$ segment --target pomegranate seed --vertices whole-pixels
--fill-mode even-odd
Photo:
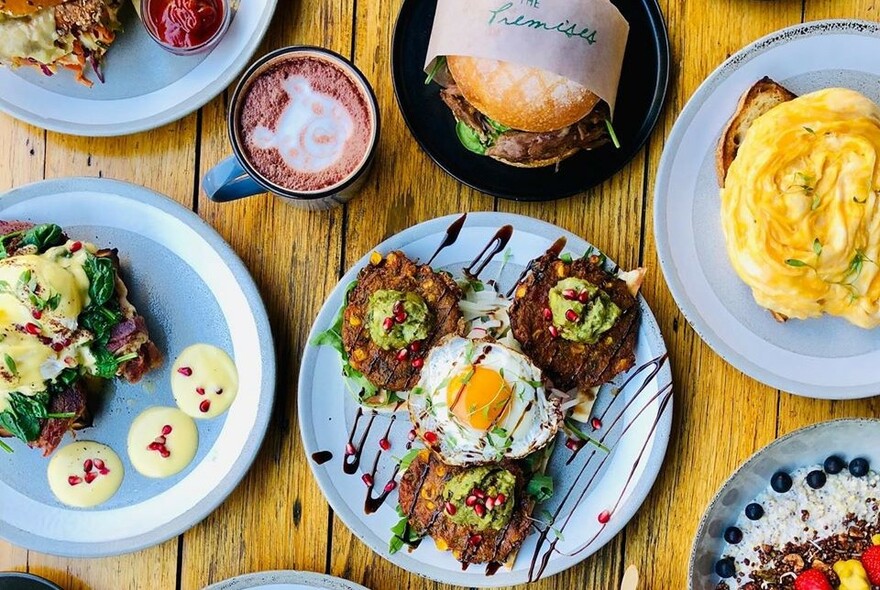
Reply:
[[[147,448],[149,449],[147,450],[157,451],[161,448],[161,444],[155,441],[149,444]]]
[[[490,511],[494,509],[495,505],[495,501],[492,497],[488,497],[485,504],[486,509]]]
[[[366,473],[362,476],[362,480],[367,487],[372,487],[374,483],[374,480],[372,475],[370,474],[366,474]]]
[[[387,494],[391,492],[397,487],[397,483],[394,480],[390,481],[385,485],[384,490]]]
[[[401,349],[397,352],[396,357],[398,361],[402,361],[406,360],[409,354],[409,352],[406,348],[402,348],[404,349]]]
[[[68,477],[68,482],[70,486],[74,486],[79,484],[83,481],[82,480],[81,478],[75,475],[72,475]]]
[[[169,435],[172,431],[173,429],[171,425],[164,425],[162,429],[162,435],[165,436]]]
[[[69,249],[71,253],[74,253],[78,251],[82,248],[82,242],[78,241],[76,241],[71,244]]]
[[[36,335],[40,333],[40,327],[33,323],[28,322],[30,323],[25,324],[25,329],[28,333],[32,335]]]
[[[202,387],[197,387],[196,390],[197,394],[200,395],[205,395],[205,389]]]
[[[191,368],[189,367],[181,367],[178,369],[178,373],[182,375],[187,377],[191,376],[193,372]]]
[[[421,341],[415,341],[411,343],[409,347],[412,352],[415,353],[419,352],[422,348],[422,344]]]
[[[392,311],[393,314],[396,315],[404,311],[403,302],[404,301],[398,300],[393,304]]]
[[[476,504],[473,508],[475,513],[478,517],[483,518],[485,515],[486,509],[484,505],[480,504]]]
[[[412,360],[411,364],[413,368],[419,369],[423,366],[424,362],[425,361],[421,358],[416,358]]]
[[[584,304],[588,303],[588,302],[590,298],[590,294],[587,290],[583,290],[578,294],[578,298],[577,298],[580,303]]]
[[[94,463],[95,467],[101,470],[105,469],[105,462],[101,459],[96,458],[95,460],[94,458]]]
[[[563,298],[567,300],[572,300],[570,301],[576,300],[578,296],[577,292],[573,289],[566,289],[562,291]]]
[[[159,451],[162,458],[166,458],[170,457],[170,452],[165,446],[161,447]]]
[[[356,452],[354,445],[350,443],[347,443],[345,447],[345,455],[350,456],[355,454]]]
[[[609,511],[605,510],[598,515],[598,522],[602,524],[607,524],[610,520],[611,515]]]
[[[591,426],[593,430],[598,430],[602,428],[603,424],[600,418],[594,416],[591,420]]]
[[[93,462],[91,459],[87,459],[84,461],[83,468],[84,472],[88,472],[92,471],[93,467]]]
[[[553,338],[557,338],[559,336],[559,332],[558,328],[554,325],[550,325],[548,329],[550,333]]]
[[[209,411],[210,407],[210,400],[205,399],[201,402],[199,406],[199,410],[203,413],[207,413]]]
[[[105,475],[109,474],[110,470],[106,468],[103,468],[99,470],[99,472],[101,475]]]
[[[471,493],[479,499],[485,499],[486,495],[485,494],[482,490],[478,488],[474,488]]]
[[[409,432],[408,436],[408,440],[410,441],[414,441],[416,437],[416,433],[415,429],[411,429]]]
[[[160,445],[165,445],[167,441],[166,437],[164,436],[160,436],[156,438],[154,442],[158,443]]]
[[[568,438],[565,443],[565,446],[572,451],[576,451],[581,448],[582,442],[576,439],[572,438]]]
[[[404,322],[408,317],[408,315],[405,311],[401,311],[401,312],[395,314],[394,317],[394,321],[399,324]]]
[[[382,450],[387,451],[391,448],[391,444],[389,440],[388,439],[383,437],[383,438],[379,440],[379,446]]]
[[[499,506],[504,504],[506,500],[506,496],[504,494],[500,493],[496,496],[495,501],[495,506]]]
[[[88,484],[90,484],[99,476],[93,471],[84,474],[84,481]]]
[[[37,320],[41,319],[42,315],[42,311],[38,310],[39,309],[35,309],[33,310],[32,311],[32,317]]]
[[[543,316],[545,320],[550,321],[552,318],[552,310],[549,308],[544,308],[543,311]]]
[[[457,510],[456,506],[451,502],[446,502],[445,507],[446,512],[450,515],[453,516],[456,514]]]
[[[429,431],[424,434],[424,437],[425,441],[432,445],[437,443],[438,439],[438,437],[436,433]]]
[[[468,543],[472,545],[476,545],[482,542],[482,535],[478,534],[474,534],[476,535],[472,535],[468,540]]]
[[[567,310],[565,315],[566,319],[570,322],[574,322],[578,321],[579,317],[577,313],[572,309],[568,309],[570,310]]]
[[[64,344],[59,342],[51,343],[51,347],[53,351],[57,352],[61,352],[65,348]]]
[[[472,507],[476,504],[477,500],[476,496],[472,495],[471,495],[467,497],[465,502],[466,506],[471,507]]]
[[[390,332],[391,331],[393,327],[394,321],[392,317],[387,317],[383,322],[383,328],[386,332]]]

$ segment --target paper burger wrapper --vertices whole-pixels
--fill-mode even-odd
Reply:
[[[617,9],[607,0],[438,0],[425,66],[426,73],[432,71],[436,58],[452,55],[492,59],[517,63],[549,71],[579,83],[607,102],[613,113],[630,25]]]

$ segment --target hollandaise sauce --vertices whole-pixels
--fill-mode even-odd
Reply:
[[[117,454],[108,446],[94,442],[84,441],[77,441],[62,448],[54,454],[48,466],[48,477],[50,489],[60,502],[70,506],[82,508],[94,507],[107,501],[116,493],[122,482],[124,474],[123,464]]]
[[[162,478],[177,474],[188,466],[194,457],[198,446],[198,431],[194,420],[177,408],[163,407],[151,407],[140,414],[133,422],[128,435],[128,451],[131,462],[136,470],[147,477]]]
[[[880,210],[877,199],[880,186],[880,108],[865,96],[847,89],[825,89],[779,105],[756,120],[746,134],[721,191],[723,227],[730,259],[736,272],[752,290],[756,303],[783,316],[802,319],[828,314],[839,316],[862,328],[876,328],[880,322]]]
[[[228,409],[236,397],[239,386],[237,369],[233,361],[226,352],[214,346],[206,344],[195,344],[185,349],[176,360],[172,369],[171,386],[175,400],[181,410],[193,418],[206,419],[217,417]]]

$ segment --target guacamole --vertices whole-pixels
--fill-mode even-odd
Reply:
[[[371,339],[383,350],[402,349],[414,342],[428,337],[433,319],[424,299],[416,293],[391,290],[378,290],[369,297],[367,312],[367,323]]]
[[[613,327],[621,314],[620,308],[612,301],[607,293],[588,281],[573,276],[560,281],[549,291],[549,300],[553,323],[559,330],[561,336],[570,341],[588,344],[595,344],[601,335]],[[588,298],[583,296],[586,291]]]
[[[508,524],[512,516],[515,503],[514,495],[516,480],[511,472],[496,466],[479,466],[467,470],[452,478],[444,485],[443,498],[455,507],[454,514],[449,514],[449,518],[457,524],[465,525],[474,530],[483,531],[488,529],[499,530]],[[475,489],[483,493],[483,498],[476,498]],[[474,496],[469,507],[467,499]]]

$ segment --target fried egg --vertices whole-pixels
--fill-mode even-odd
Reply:
[[[548,399],[542,380],[542,373],[524,355],[496,342],[451,336],[433,349],[426,359],[418,386],[410,392],[409,409],[416,433],[450,465],[466,465],[521,458],[545,446],[552,441],[562,421],[562,415],[557,402]]]
[[[863,329],[880,326],[880,202],[880,108],[870,99],[852,90],[834,88],[808,94],[772,108],[751,125],[729,170],[721,195],[723,228],[729,257],[737,274],[750,287],[757,303],[779,315],[802,319],[820,316],[824,313],[842,317]]]

